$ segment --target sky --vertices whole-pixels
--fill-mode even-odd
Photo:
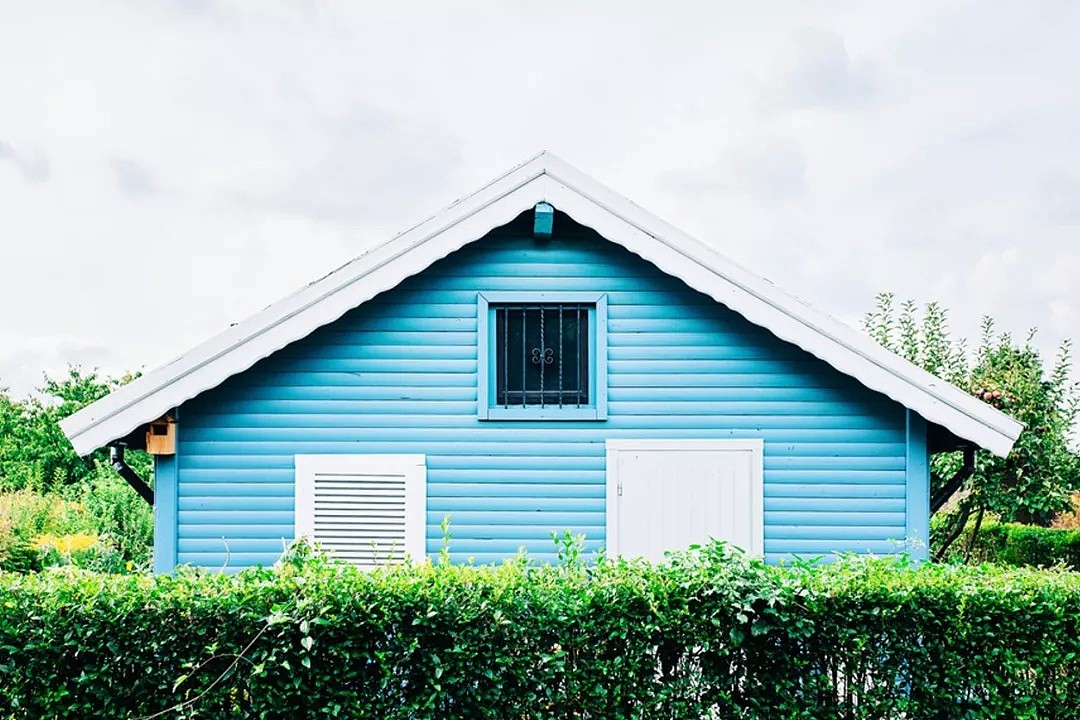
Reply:
[[[880,292],[946,305],[956,333],[974,338],[984,313],[1018,336],[1038,326],[1037,342],[1049,355],[1064,338],[1080,336],[1080,41],[1080,3],[1051,1],[771,2],[324,2],[49,2],[8,4],[0,34],[0,383],[19,397],[71,363],[108,373],[153,368],[425,217],[544,148],[820,309],[856,325]]]

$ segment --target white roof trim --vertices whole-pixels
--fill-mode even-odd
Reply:
[[[503,224],[543,200],[624,247],[761,326],[964,439],[1004,457],[1024,427],[1017,421],[887,350],[862,333],[805,304],[548,153],[541,153],[423,222],[65,419],[60,425],[79,454],[84,455],[128,433],[324,325]]]

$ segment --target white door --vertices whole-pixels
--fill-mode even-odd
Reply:
[[[763,442],[759,440],[608,440],[607,445],[607,545],[609,554],[660,560],[666,550],[680,550],[715,539],[726,541],[756,555],[763,553]]]
[[[295,536],[308,538],[336,557],[367,568],[409,556],[419,560],[425,553],[426,489],[426,459],[424,455],[296,455],[295,460]]]

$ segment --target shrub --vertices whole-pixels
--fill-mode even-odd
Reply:
[[[967,528],[959,541],[953,546],[952,559],[963,556],[971,546],[971,560],[1014,566],[1047,567],[1062,565],[1072,570],[1080,570],[1080,530],[1048,528],[1010,523],[984,523],[976,536],[975,543],[971,545],[971,527]]]
[[[11,555],[12,550],[15,545],[12,520],[0,511],[0,568],[4,568]]]
[[[1080,529],[1080,493],[1074,493],[1071,499],[1072,509],[1067,512],[1058,514],[1055,518],[1051,526],[1060,529]]]
[[[106,572],[120,572],[149,566],[152,546],[152,510],[122,479],[115,476],[107,467],[99,466],[95,475],[84,483],[53,492],[38,492],[28,489],[0,494],[0,570],[19,572],[37,571],[50,566],[66,564]]]
[[[594,565],[531,566],[522,558],[495,568],[425,564],[364,572],[298,551],[275,570],[249,570],[234,576],[182,572],[174,576],[103,576],[69,568],[33,575],[0,576],[0,717],[171,718],[578,718],[1071,718],[1080,716],[1080,577],[1071,573],[956,566],[908,567],[894,561],[850,560],[827,567],[774,568],[712,546],[656,564],[605,559]]]
[[[20,490],[0,495],[0,569],[19,572],[27,572],[41,569],[45,555],[37,545],[37,541],[43,536],[67,536],[77,533],[93,533],[93,518],[81,504],[50,494],[42,494],[29,490]]]
[[[93,531],[100,535],[105,543],[116,551],[123,560],[137,566],[148,566],[151,560],[153,539],[153,512],[151,507],[120,477],[108,465],[98,464],[95,469],[94,475],[82,483],[63,488],[60,492],[62,496],[78,502],[93,518]]]

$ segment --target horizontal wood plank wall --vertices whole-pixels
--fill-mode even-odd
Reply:
[[[443,544],[439,522],[451,516],[451,551],[456,560],[499,561],[523,546],[536,557],[554,558],[551,530],[585,534],[590,550],[604,545],[605,445],[606,438],[764,438],[765,552],[769,560],[842,551],[893,553],[906,533],[906,410],[661,272],[647,262],[559,215],[552,241],[534,242],[527,214],[399,286],[183,406],[177,463],[177,561],[214,568],[273,563],[293,533],[293,455],[323,453],[424,453],[428,464],[427,551],[435,554]],[[476,292],[504,290],[608,292],[609,418],[605,421],[502,422],[477,420]]]

